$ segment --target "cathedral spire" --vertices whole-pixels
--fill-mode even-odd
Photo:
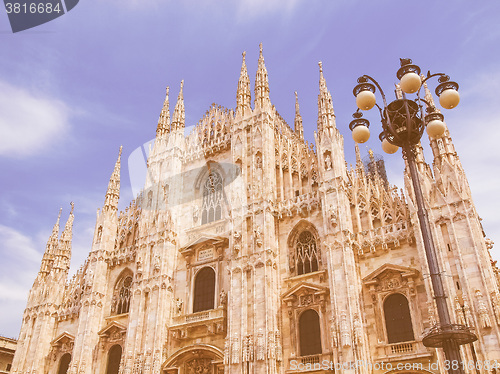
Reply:
[[[336,126],[331,94],[327,87],[325,79],[323,75],[323,70],[322,63],[320,60],[319,65],[320,74],[319,87],[320,91],[318,97],[318,127],[319,131],[330,128],[335,128]]]
[[[62,211],[62,206],[59,211],[58,217],[55,224],[54,225],[51,236],[50,236],[49,240],[57,240],[58,236],[59,236],[60,224],[60,219]]]
[[[433,138],[429,136],[430,143],[432,150],[434,158],[434,166],[439,168],[444,160],[446,160],[452,165],[458,165],[461,169],[461,165],[454,147],[454,145],[450,135],[450,133],[445,122],[445,131],[443,135],[439,138]],[[426,83],[424,83],[425,99],[427,108],[427,112],[436,112],[440,113],[440,111],[435,105],[433,96]]]
[[[58,217],[54,226],[51,234],[47,242],[45,251],[42,258],[41,265],[39,273],[49,273],[53,265],[55,252],[58,246],[58,241],[60,226],[60,220],[62,209],[61,207],[59,211]]]
[[[104,206],[102,211],[112,210],[110,211],[116,212],[118,208],[118,203],[120,191],[120,176],[121,160],[122,146],[120,146],[119,153],[114,169],[109,181],[108,188],[106,193]]]
[[[167,85],[166,92],[166,96],[164,102],[163,107],[161,111],[158,123],[158,125],[156,133],[157,137],[161,137],[170,132],[170,121],[169,98],[169,88]]]
[[[59,246],[56,257],[55,262],[55,267],[66,271],[70,269],[71,249],[72,235],[72,231],[74,219],[74,204],[75,203],[71,202],[71,210],[60,239]]]
[[[437,108],[435,104],[434,99],[430,91],[426,82],[423,83],[425,95],[424,97],[426,101],[426,105],[429,109],[431,108],[438,112],[441,112]]]
[[[364,174],[364,168],[363,164],[359,147],[358,143],[355,143],[355,147],[356,163],[356,167],[357,173]]]
[[[61,235],[61,239],[59,239],[63,242],[71,242],[72,238],[72,231],[74,219],[74,203],[72,202],[70,203],[71,207],[71,210],[67,221],[65,225],[65,227]]]
[[[297,92],[295,90],[295,112],[294,129],[296,134],[302,139],[303,139],[303,125],[302,118],[300,114],[298,98]]]
[[[183,92],[184,80],[182,80],[181,83],[180,89],[174,111],[172,123],[172,130],[179,130],[184,131],[185,125],[185,112]]]
[[[242,116],[251,110],[251,99],[250,82],[247,70],[246,61],[245,63],[246,52],[242,52],[242,65],[240,75],[238,82],[237,95],[237,101],[236,114]]]
[[[261,42],[259,46],[260,49],[258,63],[258,65],[255,82],[255,108],[263,108],[267,105],[270,105],[269,90],[268,77],[267,70],[265,66],[263,54],[263,47]]]

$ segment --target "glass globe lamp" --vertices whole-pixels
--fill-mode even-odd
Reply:
[[[417,92],[420,88],[421,84],[421,80],[419,75],[413,72],[408,72],[410,73],[406,73],[401,79],[400,82],[400,86],[402,90],[406,93],[413,93]]]
[[[364,91],[359,92],[357,96],[356,97],[356,104],[359,109],[364,110],[369,110],[373,108],[376,102],[376,98],[373,92],[372,92],[368,90],[364,90]]]
[[[437,139],[435,138],[440,138],[444,133],[446,128],[444,123],[440,120],[436,119],[429,122],[426,127],[427,134],[432,138]]]
[[[381,143],[382,149],[385,153],[389,154],[393,154],[397,152],[399,148],[398,146],[391,144],[388,140],[384,138]]]
[[[352,131],[352,136],[353,140],[357,143],[364,143],[369,140],[370,136],[370,132],[368,128],[368,127],[361,125],[360,126],[356,126]]]
[[[352,136],[353,140],[357,143],[365,143],[370,138],[369,123],[367,119],[362,118],[362,113],[358,110],[352,115],[355,119],[349,124],[349,128],[350,128],[352,132]]]
[[[439,97],[439,101],[441,106],[446,109],[450,109],[454,108],[459,104],[460,100],[460,97],[459,92],[453,89],[447,89],[443,91]]]

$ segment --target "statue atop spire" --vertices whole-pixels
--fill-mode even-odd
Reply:
[[[265,66],[263,55],[263,50],[262,43],[259,44],[260,49],[255,84],[255,108],[263,108],[268,104],[270,107],[269,88],[268,77],[267,70]]]
[[[121,160],[122,146],[120,146],[119,153],[114,169],[109,182],[108,187],[105,198],[105,202],[104,204],[103,211],[112,210],[110,211],[116,212],[118,208],[118,203],[120,191],[120,174]]]
[[[164,102],[163,107],[161,111],[158,123],[156,134],[157,137],[162,137],[170,132],[170,121],[169,98],[169,88],[167,85],[166,90],[166,96]]]
[[[303,139],[303,125],[302,118],[300,114],[298,98],[297,91],[295,91],[295,112],[294,129],[296,134],[302,139]]]
[[[74,201],[69,204],[71,205],[71,209],[70,214],[67,221],[65,225],[65,227],[61,235],[61,242],[71,242],[72,238],[72,231],[74,219]]]
[[[183,94],[183,90],[184,80],[182,80],[181,83],[180,89],[174,111],[172,123],[172,131],[179,130],[184,131],[185,125],[185,111]]]
[[[246,54],[245,50],[242,54],[242,65],[240,75],[238,82],[237,94],[237,98],[236,114],[243,116],[251,110],[251,99],[250,82],[247,70],[246,62],[245,61]]]
[[[332,128],[336,127],[335,121],[335,117],[332,100],[331,94],[327,87],[323,72],[322,62],[320,60],[319,64],[320,76],[319,85],[318,106],[318,128],[320,131],[325,129]]]

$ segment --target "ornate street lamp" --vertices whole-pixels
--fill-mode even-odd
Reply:
[[[423,338],[423,344],[428,347],[443,348],[449,367],[448,371],[453,374],[464,374],[459,345],[470,343],[477,340],[476,336],[467,326],[451,323],[450,317],[427,213],[424,205],[421,187],[418,177],[415,160],[416,150],[415,146],[419,143],[425,127],[430,137],[439,138],[444,134],[446,128],[443,121],[444,117],[432,104],[420,97],[420,91],[423,84],[432,77],[438,77],[439,83],[435,92],[439,97],[441,106],[447,109],[451,109],[457,106],[460,100],[457,83],[450,81],[449,77],[442,73],[432,74],[428,72],[427,77],[420,77],[420,68],[409,59],[401,59],[401,66],[397,72],[401,90],[394,101],[388,104],[384,93],[377,81],[368,75],[361,76],[353,91],[359,109],[353,114],[354,120],[349,124],[354,141],[358,143],[364,143],[370,138],[369,120],[362,118],[361,110],[369,110],[375,106],[379,109],[382,126],[382,132],[379,137],[382,143],[383,150],[388,153],[395,153],[401,146],[403,154],[403,158],[407,160],[417,205],[417,213],[422,234],[439,320],[438,324],[429,330]],[[383,99],[383,108],[376,104],[375,90],[378,89]],[[408,99],[405,95],[416,93],[416,98],[412,100]],[[424,104],[426,104],[426,113],[424,113]]]

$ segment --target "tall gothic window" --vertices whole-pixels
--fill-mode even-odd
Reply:
[[[316,240],[312,233],[309,231],[303,231],[298,237],[295,246],[295,266],[298,275],[304,274],[316,271],[319,269],[318,264],[319,253],[318,252]]]
[[[209,310],[214,308],[215,292],[215,271],[210,267],[203,267],[197,274],[195,280],[194,287],[194,291],[193,314],[200,311]]]
[[[114,314],[123,314],[129,312],[131,295],[132,275],[128,275],[121,278],[115,287],[115,291],[113,297],[112,304],[112,308],[111,312]]]
[[[322,353],[321,338],[321,333],[319,317],[318,313],[315,310],[309,309],[302,313],[299,319],[299,328],[300,350],[300,356],[306,356],[320,354]]]
[[[118,374],[122,353],[122,348],[120,345],[116,344],[111,347],[108,353],[108,357],[107,364],[106,374]]]
[[[408,303],[407,298],[398,292],[387,297],[384,303],[384,311],[388,342],[388,344],[415,340],[412,326],[411,316]]]
[[[69,368],[70,363],[71,359],[71,355],[70,353],[66,353],[60,358],[59,365],[58,374],[66,374]]]
[[[212,171],[208,176],[204,184],[203,189],[202,216],[202,224],[205,224],[222,219],[223,186],[221,176],[218,172]]]

